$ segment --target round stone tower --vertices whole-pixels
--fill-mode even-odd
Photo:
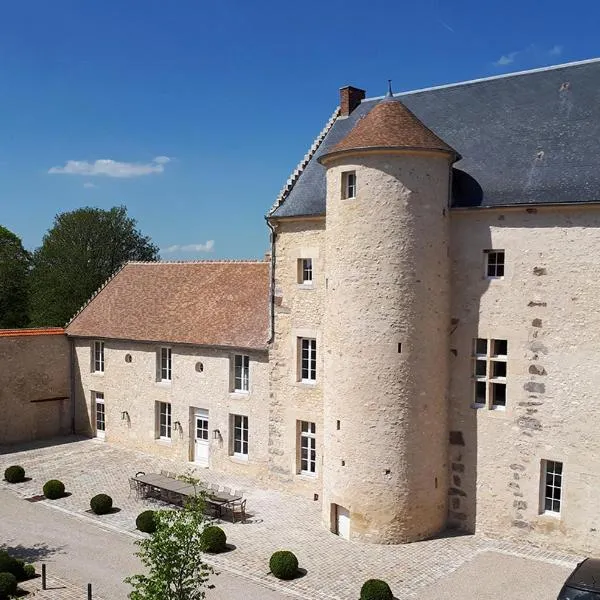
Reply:
[[[447,453],[448,445],[447,409],[450,311],[449,222],[450,175],[457,153],[430,130],[389,92],[340,142],[318,159],[327,169],[326,240],[326,305],[324,321],[324,402],[323,521],[330,530],[350,539],[379,543],[401,543],[423,539],[440,531],[446,523],[448,483]]]

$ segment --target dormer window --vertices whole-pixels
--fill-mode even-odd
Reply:
[[[342,199],[351,199],[356,197],[356,172],[354,171],[342,172]]]

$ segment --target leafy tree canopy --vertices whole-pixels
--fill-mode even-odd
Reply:
[[[19,328],[27,326],[29,321],[28,310],[28,278],[31,255],[25,250],[19,237],[4,227],[0,226],[0,328]]]
[[[106,280],[125,262],[134,260],[153,261],[158,259],[158,248],[136,228],[136,221],[128,216],[126,208],[122,206],[106,210],[88,207],[56,215],[53,227],[44,236],[42,246],[34,252],[31,276],[31,319],[34,326],[63,326]]]

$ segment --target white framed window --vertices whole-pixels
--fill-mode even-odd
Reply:
[[[300,448],[299,463],[299,471],[301,475],[316,476],[316,426],[314,422],[299,421],[299,444]]]
[[[96,437],[103,439],[105,437],[106,425],[106,419],[104,397],[104,392],[92,392],[94,408],[95,420]]]
[[[348,171],[342,173],[342,199],[352,199],[356,197],[356,171]]]
[[[159,380],[165,382],[170,382],[172,379],[172,352],[171,348],[167,347],[161,347],[159,351],[159,361],[158,370]]]
[[[506,410],[506,399],[508,344],[507,340],[477,338],[479,339],[474,340],[473,363],[474,393],[473,407],[487,407],[493,410]]]
[[[158,438],[164,440],[171,440],[172,427],[171,424],[171,403],[157,402],[157,428]]]
[[[104,341],[93,341],[93,348],[92,371],[96,373],[104,373]]]
[[[547,460],[542,460],[542,470],[541,493],[542,498],[541,507],[541,512],[547,514],[560,515],[562,503],[562,492],[563,464],[562,462]]]
[[[234,379],[233,392],[249,392],[249,356],[245,355],[234,355]]]
[[[242,459],[248,459],[248,417],[241,415],[232,415],[233,434],[232,436],[233,456]]]
[[[484,250],[485,262],[485,274],[486,278],[491,279],[503,278],[505,269],[505,250]]]
[[[313,262],[312,258],[302,258],[298,260],[298,283],[300,284],[309,285],[313,283]]]
[[[300,375],[299,380],[305,383],[316,383],[316,339],[310,338],[299,338],[299,352],[300,356],[299,365]]]

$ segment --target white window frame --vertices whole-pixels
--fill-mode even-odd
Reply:
[[[484,249],[485,262],[485,272],[484,274],[486,279],[503,279],[505,274],[505,269],[506,265],[505,260],[505,250],[501,249]]]
[[[104,439],[106,430],[106,410],[105,406],[104,393],[95,391],[92,392],[93,400],[94,419],[96,435],[97,438]],[[99,430],[98,425],[99,420],[98,417],[98,406],[102,406],[102,418],[103,428]]]
[[[248,355],[236,354],[233,361],[233,391],[236,393],[249,393],[250,381],[250,360]]]
[[[157,429],[157,435],[158,439],[166,441],[172,441],[172,407],[171,403],[157,401],[156,405]]]
[[[105,349],[104,342],[100,340],[93,341],[92,360],[92,373],[104,373],[105,365]]]
[[[491,410],[497,410],[502,411],[506,410],[507,398],[508,352],[508,341],[499,339],[476,338],[473,343],[473,358],[472,370],[474,383],[473,388],[473,398],[472,407],[477,408],[486,407]],[[504,389],[504,403],[496,402],[496,394],[499,389]],[[483,402],[479,398],[478,389],[485,388]],[[500,353],[501,345],[506,345],[506,353]],[[496,371],[504,374],[499,376]]]
[[[298,283],[302,285],[313,285],[313,258],[299,258],[298,261]]]
[[[158,377],[159,381],[164,382],[172,382],[172,348],[168,347],[160,347],[158,355]]]
[[[342,172],[342,199],[352,199],[356,198],[357,180],[356,171],[348,171]]]
[[[298,343],[298,357],[299,379],[302,383],[315,384],[317,380],[317,343],[316,338],[300,337]]]
[[[232,451],[233,456],[241,460],[248,460],[249,448],[249,439],[248,416],[235,414],[231,416],[231,427],[232,433],[231,437]]]
[[[559,517],[563,506],[563,494],[564,464],[560,461],[549,460],[543,459],[541,467],[540,496],[540,512],[543,514]],[[551,508],[547,508],[549,504]]]
[[[316,439],[316,425],[314,422],[302,421],[298,421],[299,441],[299,473],[304,476],[317,477],[317,462]],[[304,451],[306,451],[306,457],[302,456]]]

